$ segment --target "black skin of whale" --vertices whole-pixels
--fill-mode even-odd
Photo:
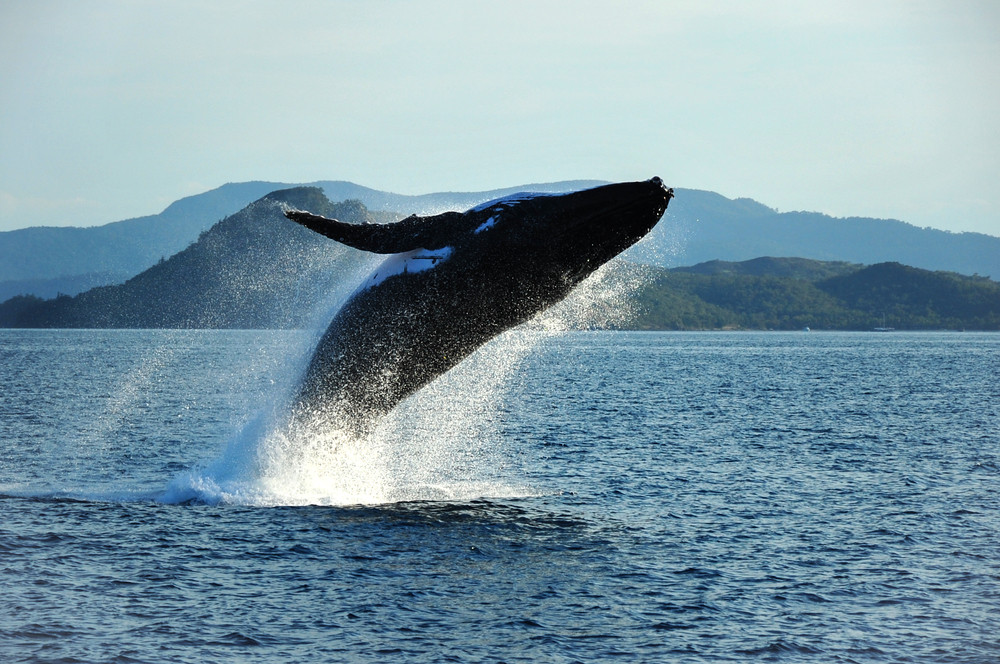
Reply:
[[[425,217],[412,216],[392,224],[349,224],[299,211],[285,211],[287,218],[348,246],[381,254],[404,254],[388,259],[339,310],[317,346],[300,390],[298,411],[327,416],[333,424],[362,430],[411,394],[445,372],[495,336],[526,321],[561,300],[594,271],[646,235],[662,217],[673,194],[658,177],[647,181],[613,184],[566,194],[521,194],[480,206],[463,213],[451,212]],[[410,258],[405,272],[394,273],[401,261]]]

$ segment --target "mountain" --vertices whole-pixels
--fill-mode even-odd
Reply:
[[[43,279],[35,279],[13,280],[0,282],[0,303],[18,295],[29,294],[44,298],[52,298],[65,294],[73,295],[98,286],[124,281],[128,275],[109,272],[102,273],[90,273]]]
[[[229,184],[206,193],[178,200],[159,214],[131,219],[89,228],[67,227],[33,227],[0,233],[0,283],[13,281],[46,280],[99,274],[110,283],[123,281],[156,263],[159,259],[173,255],[194,241],[199,234],[217,221],[281,186],[265,182],[249,182],[237,184]]]
[[[801,259],[765,258],[731,264],[715,261],[684,268],[652,268],[644,287],[636,294],[640,315],[630,326],[640,329],[767,329],[794,330],[806,328],[836,330],[869,330],[883,323],[898,329],[921,330],[954,329],[1000,330],[1000,283],[984,277],[971,277],[949,272],[923,270],[895,263],[884,263],[868,266],[821,262]]]
[[[317,187],[301,187],[273,192],[223,220],[200,235],[197,241],[168,259],[164,259],[123,284],[98,287],[73,297],[66,295],[48,301],[25,295],[0,304],[0,325],[22,327],[135,328],[238,328],[301,327],[311,325],[311,313],[328,302],[331,296],[350,286],[351,277],[362,262],[371,260],[368,255],[335,243],[284,218],[283,210],[289,206],[356,223],[371,223],[388,220],[383,212],[377,217],[356,200],[332,204]]]
[[[963,274],[1000,277],[1000,238],[978,233],[955,233],[913,226],[902,221],[854,217],[838,218],[811,212],[779,212],[749,199],[728,199],[716,193],[697,190],[678,190],[664,220],[652,231],[650,239],[632,250],[633,259],[649,264],[671,267],[696,264],[712,260],[744,261],[762,256],[794,256],[823,261],[842,261],[864,264],[897,262],[929,270],[951,271]]]
[[[947,272],[932,272],[894,263],[884,263],[867,267],[856,272],[826,279],[815,285],[852,309],[876,316],[880,313],[889,321],[903,321],[895,327],[905,326],[911,329],[1000,329],[1000,283],[981,277],[969,277]]]

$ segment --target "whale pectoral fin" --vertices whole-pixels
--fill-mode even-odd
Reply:
[[[429,218],[412,216],[395,223],[385,224],[351,224],[301,211],[289,210],[284,213],[286,217],[320,234],[356,249],[382,254],[393,254],[421,248],[444,246],[448,231],[450,215],[461,216],[457,213],[448,213]]]
[[[378,237],[378,233],[373,225],[362,225],[350,224],[302,211],[289,210],[284,213],[286,217],[307,228],[336,241],[355,248],[376,253],[394,253],[383,249],[383,244]]]

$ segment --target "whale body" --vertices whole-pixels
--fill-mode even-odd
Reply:
[[[391,224],[349,224],[294,209],[284,212],[289,219],[350,247],[390,256],[371,273],[336,314],[315,350],[298,393],[298,409],[315,414],[324,412],[340,425],[360,429],[387,413],[402,400],[454,366],[493,337],[528,320],[565,297],[598,268],[645,236],[662,217],[674,192],[655,177],[647,181],[613,184],[565,194],[517,194],[476,206],[464,213],[451,212],[425,217],[412,216]]]

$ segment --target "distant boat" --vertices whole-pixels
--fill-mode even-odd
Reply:
[[[880,332],[890,332],[895,330],[895,328],[886,326],[886,321],[884,313],[882,319],[882,325],[878,327],[873,328],[873,331]]]

